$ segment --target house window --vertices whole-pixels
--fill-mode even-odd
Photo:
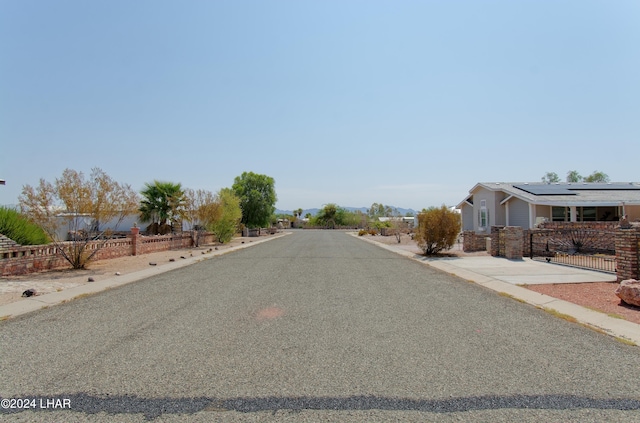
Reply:
[[[582,222],[589,221],[596,221],[596,207],[580,207],[577,209],[578,217],[578,221]]]
[[[552,221],[566,221],[568,220],[567,215],[568,217],[567,208],[565,207],[559,207],[556,206],[552,207]]]
[[[486,205],[486,200],[481,200],[481,205],[478,216],[478,225],[480,229],[484,229],[488,227],[488,222],[489,218],[488,211]]]

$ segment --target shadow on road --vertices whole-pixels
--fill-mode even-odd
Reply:
[[[615,398],[601,399],[571,395],[530,395],[462,397],[445,399],[411,399],[371,396],[327,397],[286,397],[230,398],[226,399],[202,397],[188,398],[142,398],[135,396],[93,396],[81,393],[52,397],[24,396],[22,398],[37,398],[36,404],[51,402],[61,398],[70,399],[70,411],[92,414],[103,412],[110,414],[143,414],[147,419],[152,420],[164,414],[190,414],[202,411],[222,412],[231,411],[245,413],[286,410],[322,410],[341,411],[364,410],[403,411],[419,411],[435,413],[443,413],[501,409],[533,409],[556,410],[598,409],[605,410],[640,410],[640,400],[629,398]],[[0,414],[13,414],[28,410],[22,409],[3,409]],[[57,409],[36,407],[33,411],[54,411]]]

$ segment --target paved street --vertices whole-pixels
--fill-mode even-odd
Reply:
[[[640,349],[567,321],[337,231],[299,231],[294,234],[111,290],[0,323],[0,397],[37,399],[36,411],[1,410],[0,420],[31,421],[300,421],[640,421]]]

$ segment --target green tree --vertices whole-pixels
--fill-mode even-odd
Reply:
[[[368,214],[371,219],[376,219],[380,217],[389,217],[393,216],[396,212],[391,206],[385,205],[381,203],[373,203],[369,209]]]
[[[25,216],[16,210],[6,207],[0,207],[0,233],[21,245],[39,245],[48,244],[50,240],[46,233],[41,227],[31,221]]]
[[[336,226],[336,217],[338,213],[339,207],[333,203],[325,204],[322,209],[311,219],[310,224],[313,226],[326,226],[332,228]]]
[[[609,177],[606,173],[598,171],[594,171],[593,173],[586,177],[584,179],[585,182],[598,183],[607,183],[610,181]]]
[[[553,172],[547,172],[541,179],[543,183],[555,183],[560,182],[560,179],[557,173]]]
[[[237,232],[242,216],[242,212],[239,199],[231,188],[223,188],[217,193],[216,198],[218,207],[215,219],[209,226],[210,230],[215,234],[219,242],[224,243],[230,241]]]
[[[144,188],[141,192],[143,199],[140,204],[139,210],[141,219],[152,223],[147,231],[153,233],[167,233],[171,230],[167,223],[169,222],[174,223],[183,219],[185,214],[185,197],[180,183],[162,182],[157,180],[152,183],[146,183]]]
[[[257,228],[269,225],[271,217],[274,214],[277,197],[275,190],[275,179],[266,175],[258,174],[251,172],[243,172],[241,176],[236,177],[233,184],[232,189],[236,195],[240,200],[240,205],[242,212],[242,217],[241,221],[247,228]]]
[[[195,247],[200,245],[200,240],[209,227],[217,217],[219,205],[214,194],[206,190],[200,190],[184,189],[184,217],[191,225],[194,236],[193,237]]]
[[[418,226],[415,231],[415,239],[418,245],[423,251],[425,255],[432,255],[451,248],[455,243],[461,228],[461,220],[459,214],[442,205],[441,208],[431,207],[418,214]]]
[[[43,229],[51,239],[59,253],[76,269],[82,269],[106,243],[125,217],[133,214],[137,211],[139,200],[137,195],[130,186],[113,181],[105,172],[95,167],[87,180],[81,172],[65,168],[61,177],[56,179],[53,184],[41,179],[38,187],[24,185],[19,199],[22,212]],[[100,227],[102,222],[112,222],[113,227],[107,231]],[[98,244],[93,243],[91,249],[88,248],[89,242],[99,240]],[[68,237],[71,243],[63,243]],[[61,235],[61,231],[66,229],[65,235]]]
[[[353,227],[361,225],[363,218],[366,222],[366,216],[361,212],[352,212],[333,203],[330,203],[325,205],[315,216],[310,218],[310,224],[313,226],[323,226],[331,228],[335,228],[337,226],[346,226]]]
[[[582,181],[583,178],[578,171],[574,170],[568,172],[566,177],[566,181],[570,183],[576,183]]]

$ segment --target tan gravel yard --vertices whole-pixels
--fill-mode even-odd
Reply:
[[[245,242],[250,242],[257,238],[246,238],[238,237],[226,244],[209,245],[195,248],[165,251],[135,256],[128,256],[115,259],[95,261],[90,263],[87,269],[81,270],[66,269],[54,270],[18,276],[0,277],[0,305],[7,304],[23,300],[22,293],[28,289],[35,289],[38,295],[59,291],[88,283],[89,276],[97,281],[115,277],[131,273],[149,268],[151,262],[160,267],[167,264],[172,260],[177,261],[185,257],[207,254],[210,249],[217,248],[221,251]]]

